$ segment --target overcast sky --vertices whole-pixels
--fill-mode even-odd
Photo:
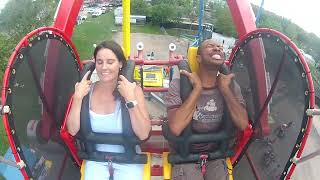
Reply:
[[[281,16],[283,16],[289,19],[293,22],[300,26],[308,32],[312,32],[315,33],[319,38],[320,36],[320,1],[318,0],[264,0],[264,8],[277,14]],[[0,0],[0,10],[3,8],[8,0]],[[260,6],[262,0],[248,0],[251,2],[255,4]]]
[[[271,11],[279,15],[287,18],[301,27],[308,32],[312,32],[315,33],[320,39],[320,5],[320,1],[318,0],[264,0],[264,5],[263,7],[269,11]],[[260,6],[262,0],[250,0],[250,2],[251,2],[259,6]]]

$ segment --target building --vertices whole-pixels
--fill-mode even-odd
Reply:
[[[135,24],[139,24],[143,25],[146,24],[146,16],[136,15],[130,15],[130,23]],[[123,11],[122,7],[119,7],[114,10],[115,21],[115,25],[122,25],[123,17]]]

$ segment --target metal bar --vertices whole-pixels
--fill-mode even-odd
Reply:
[[[148,61],[140,60],[134,60],[136,65],[178,65],[181,60],[152,60]]]
[[[145,92],[167,92],[168,90],[168,88],[156,87],[144,87],[143,90]]]
[[[126,58],[128,58],[130,55],[130,0],[122,0],[123,12],[123,20],[122,24],[123,24],[122,28],[123,32],[123,39],[124,53]]]
[[[320,109],[307,109],[306,112],[307,115],[310,116],[316,116],[320,115]]]
[[[252,158],[250,154],[246,151],[245,154],[249,163],[249,164],[256,179],[256,180],[260,180],[261,179],[255,166],[252,160]]]
[[[18,165],[13,161],[5,159],[3,156],[0,156],[0,162],[11,166],[16,168],[20,169],[20,166]]]
[[[163,105],[164,105],[164,100],[162,99],[156,94],[152,92],[151,91],[151,96]]]
[[[53,27],[57,28],[64,32],[68,37],[69,38],[71,38],[73,31],[73,29],[76,23],[77,17],[83,2],[83,0],[61,0],[58,7],[59,9],[57,10],[56,17]]]
[[[295,164],[301,163],[311,159],[315,157],[320,155],[320,149],[316,151],[309,154],[305,156],[300,158],[301,159],[296,160],[296,163]]]

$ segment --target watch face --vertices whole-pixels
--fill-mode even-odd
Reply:
[[[126,105],[127,108],[133,108],[134,106],[133,102],[127,102]]]

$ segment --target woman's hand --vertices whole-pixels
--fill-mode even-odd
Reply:
[[[84,76],[81,81],[76,83],[75,85],[75,89],[74,98],[81,99],[88,94],[90,90],[91,80],[87,80],[88,74],[89,76],[90,71],[88,71]]]
[[[135,90],[136,86],[136,83],[134,82],[132,83],[127,80],[123,75],[121,75],[119,76],[120,80],[118,82],[118,87],[117,85],[118,90],[122,97],[124,97],[127,102],[136,100]]]

